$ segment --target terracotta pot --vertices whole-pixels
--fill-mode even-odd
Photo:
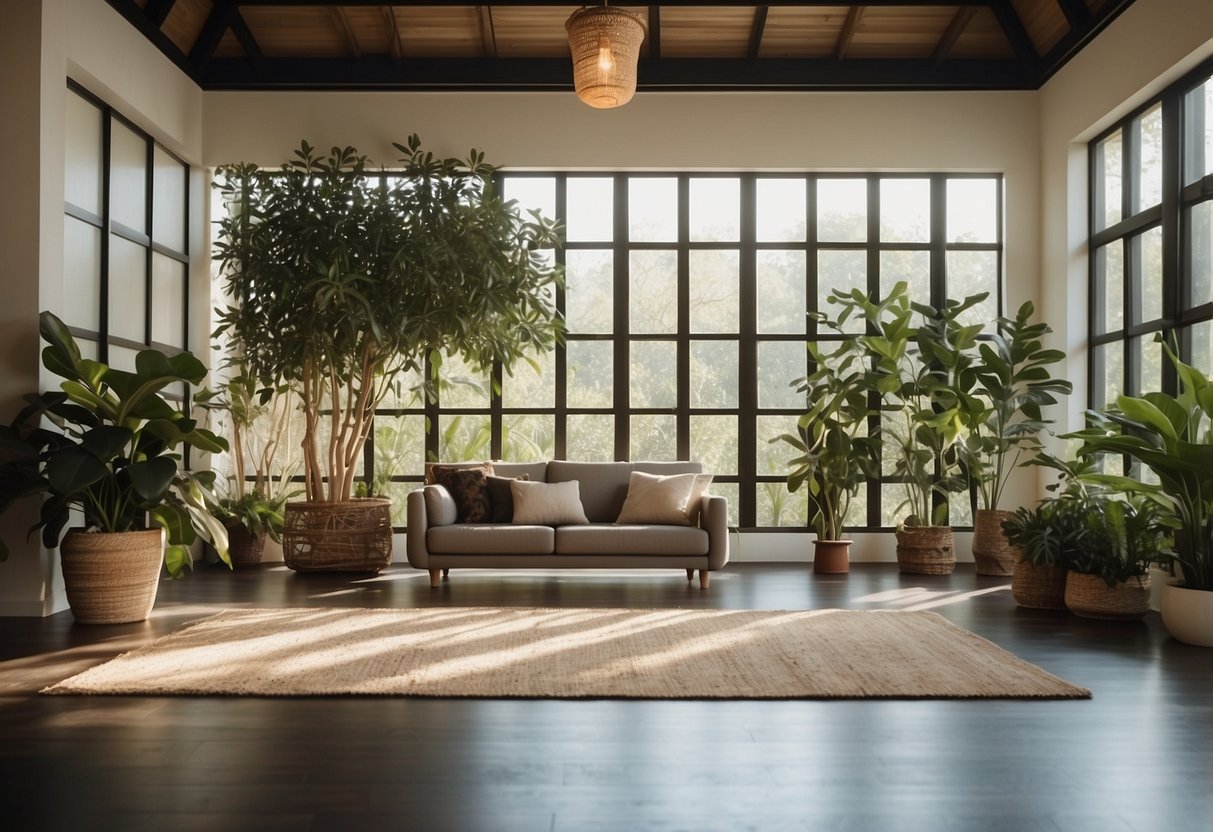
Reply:
[[[76,621],[83,624],[111,624],[143,621],[148,618],[155,602],[164,555],[165,539],[164,529],[126,532],[86,532],[74,530],[68,532],[59,547],[66,594]]]
[[[896,531],[897,542],[896,551],[900,572],[914,574],[929,574],[944,575],[953,573],[956,564],[954,546],[953,531],[950,527],[928,526],[903,526]]]
[[[291,502],[286,505],[283,539],[283,555],[286,566],[297,571],[377,572],[390,564],[392,555],[391,501],[385,498],[362,498],[339,502]]]
[[[1213,647],[1213,591],[1209,591],[1185,588],[1179,580],[1172,580],[1165,583],[1162,590],[1162,620],[1169,634],[1174,638],[1187,644],[1205,647]]]
[[[229,554],[233,568],[246,568],[256,566],[261,563],[267,535],[263,528],[258,534],[251,533],[241,524],[237,524],[226,527],[229,539]]]
[[[1130,579],[1110,587],[1101,577],[1069,571],[1067,575],[1065,595],[1065,602],[1070,611],[1082,617],[1102,619],[1137,619],[1143,617],[1149,608],[1150,579],[1148,575]]]
[[[813,572],[819,574],[840,574],[849,572],[849,550],[852,540],[826,540],[816,539],[814,545]]]
[[[1065,592],[1067,581],[1067,571],[1064,567],[1035,565],[1018,559],[1014,566],[1012,585],[1012,594],[1018,606],[1026,608],[1039,609],[1062,610],[1066,609]]]
[[[1012,512],[1000,510],[980,509],[975,512],[972,550],[977,574],[989,576],[1007,576],[1014,574],[1015,558],[1015,550],[1007,540],[1002,530],[1002,522],[1013,516]]]

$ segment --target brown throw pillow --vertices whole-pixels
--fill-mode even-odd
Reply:
[[[490,465],[471,467],[463,467],[435,465],[430,469],[433,479],[449,491],[455,502],[457,510],[457,523],[480,523],[489,522],[492,512],[492,506],[487,481],[493,470]]]
[[[529,474],[524,474],[514,478],[495,476],[487,476],[487,483],[490,495],[491,509],[491,523],[512,523],[514,511],[514,505],[510,483],[516,480],[523,481],[529,481]]]

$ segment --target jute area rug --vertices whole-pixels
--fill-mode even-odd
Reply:
[[[759,611],[495,608],[226,610],[44,690],[52,694],[308,696],[313,695],[382,695],[447,697],[709,699],[886,698],[1084,698],[1090,694],[929,611]]]

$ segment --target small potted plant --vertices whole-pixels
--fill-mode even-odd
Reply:
[[[1079,616],[1092,618],[1129,619],[1140,618],[1148,611],[1150,586],[1149,565],[1165,559],[1170,540],[1159,504],[1149,497],[1138,495],[1099,496],[1086,504],[1083,517],[1088,533],[1079,539],[1077,549],[1069,559],[1065,596],[1066,607]]]
[[[1006,538],[1016,552],[1012,582],[1012,594],[1017,604],[1024,608],[1066,610],[1065,593],[1068,565],[1087,529],[1083,504],[1077,499],[1052,498],[1043,500],[1035,508],[1020,507],[1001,524]]]
[[[816,343],[807,344],[813,368],[807,376],[792,382],[808,403],[808,410],[799,417],[797,434],[783,434],[771,442],[784,441],[800,454],[787,463],[792,469],[786,481],[789,491],[796,492],[803,486],[807,487],[810,521],[816,533],[813,567],[815,573],[845,573],[849,571],[849,549],[851,541],[843,537],[843,527],[851,502],[861,485],[869,478],[879,478],[879,436],[869,436],[869,403],[864,349],[855,339],[845,339],[830,353],[824,353]],[[818,314],[818,323],[831,324]]]
[[[227,563],[227,537],[223,526],[212,514],[214,474],[184,469],[180,451],[191,448],[216,453],[227,448],[225,440],[202,428],[162,396],[160,390],[183,383],[198,384],[207,369],[189,352],[170,357],[151,349],[138,352],[135,372],[120,371],[83,357],[67,326],[49,311],[40,314],[40,331],[47,345],[41,354],[45,368],[63,378],[60,389],[26,396],[28,404],[10,426],[0,427],[5,456],[0,464],[0,512],[18,498],[41,494],[45,497],[40,516],[43,546],[59,549],[67,597],[77,621],[84,623],[116,623],[145,620],[154,604],[162,564],[174,578],[192,565],[189,547],[198,536],[211,543]],[[82,513],[83,525],[62,535],[74,510]],[[0,542],[0,555],[7,555],[7,548]]]

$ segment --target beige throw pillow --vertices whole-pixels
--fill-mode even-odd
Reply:
[[[646,524],[691,525],[697,522],[702,495],[712,480],[710,475],[684,474],[665,476],[654,475],[641,472],[631,472],[628,492],[624,505],[616,522],[620,524]]]
[[[514,480],[509,483],[513,501],[512,523],[522,525],[585,525],[589,523],[580,500],[579,481],[575,480],[555,483],[533,482]]]

